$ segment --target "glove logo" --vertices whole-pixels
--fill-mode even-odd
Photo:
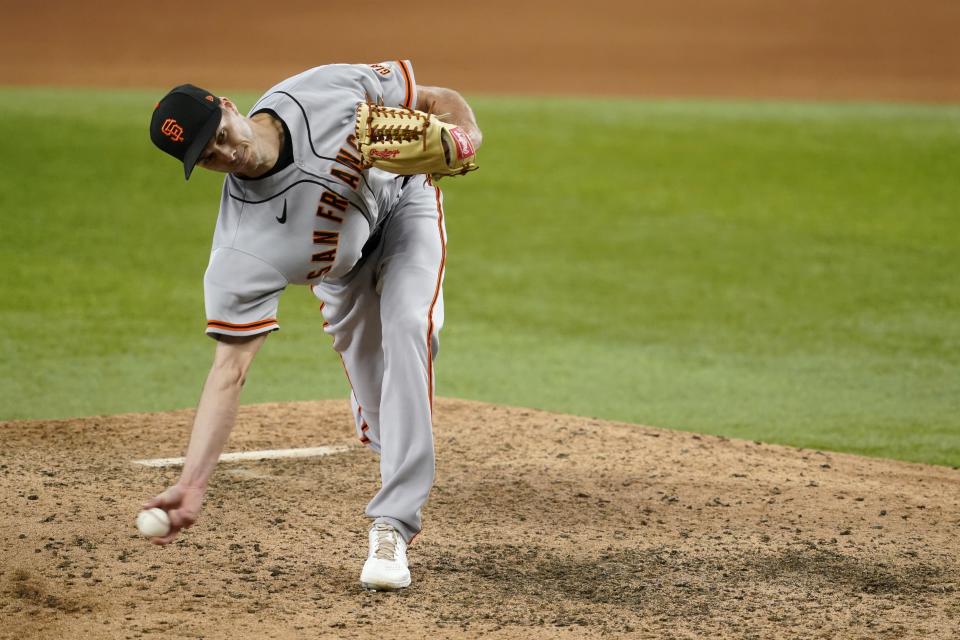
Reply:
[[[468,135],[459,128],[451,128],[450,133],[454,141],[457,148],[457,155],[459,161],[475,155],[476,153],[475,149]]]
[[[174,142],[184,142],[183,134],[184,130],[177,122],[174,118],[169,118],[165,120],[160,129],[161,133],[167,136]]]
[[[389,159],[394,158],[400,155],[400,151],[397,149],[371,149],[369,152],[369,156],[373,158],[384,159]]]

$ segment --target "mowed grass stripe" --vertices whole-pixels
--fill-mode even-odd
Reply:
[[[945,464],[960,465],[960,302],[957,295],[960,110],[955,107],[481,98],[472,100],[486,136],[477,174],[444,182],[449,237],[446,322],[438,365],[438,393],[690,430]],[[0,132],[11,161],[0,178],[4,280],[2,418],[32,418],[170,409],[195,404],[213,350],[203,334],[202,280],[222,179],[201,171],[186,185],[173,160],[154,150],[147,136],[148,115],[159,93],[8,89],[0,91]],[[282,331],[269,339],[244,391],[244,402],[338,397],[347,393],[342,371],[321,328],[316,302],[303,288],[284,294],[279,317]],[[249,106],[254,95],[232,96]]]

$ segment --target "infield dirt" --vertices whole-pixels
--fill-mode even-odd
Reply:
[[[178,456],[189,432],[193,412],[124,415],[52,422],[21,422],[0,424],[5,456],[0,464],[0,536],[5,554],[0,569],[0,637],[20,640],[38,638],[298,638],[429,637],[846,638],[957,637],[960,633],[960,503],[960,470],[776,446],[456,400],[438,400],[436,413],[437,483],[424,514],[425,529],[409,549],[414,586],[396,595],[365,592],[357,581],[366,550],[364,507],[377,484],[377,458],[357,443],[345,453],[319,458],[220,463],[201,520],[168,548],[154,547],[139,536],[132,522],[141,502],[176,479],[178,470],[135,466],[133,459]],[[346,401],[244,406],[229,450],[255,450],[355,443]]]
[[[433,6],[360,0],[334,3],[311,0],[288,0],[267,4],[253,0],[235,0],[227,4],[169,0],[161,4],[105,0],[95,3],[55,0],[40,2],[0,2],[0,84],[42,84],[165,89],[187,81],[220,93],[242,89],[264,91],[279,80],[313,66],[335,62],[376,62],[400,57],[412,59],[419,83],[454,87],[467,93],[526,94],[759,97],[960,102],[960,4],[955,0],[599,0],[588,2],[568,0],[490,0]]]

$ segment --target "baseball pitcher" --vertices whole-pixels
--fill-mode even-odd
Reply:
[[[392,590],[410,585],[406,548],[421,528],[421,510],[433,484],[435,463],[432,433],[433,367],[443,320],[442,289],[446,250],[443,198],[435,180],[472,171],[482,136],[470,107],[455,90],[417,85],[409,60],[320,66],[287,79],[268,90],[244,116],[231,100],[191,85],[176,86],[155,106],[150,126],[151,141],[182,162],[186,179],[196,167],[226,173],[204,286],[208,335],[217,340],[213,364],[203,388],[179,481],[143,505],[167,510],[172,531],[152,542],[166,545],[197,520],[211,475],[233,427],[246,372],[270,333],[279,329],[278,299],[289,284],[308,285],[321,302],[325,328],[342,360],[352,389],[351,400],[358,438],[380,457],[381,488],[365,509],[372,522],[368,535],[368,556],[359,578],[365,588]]]

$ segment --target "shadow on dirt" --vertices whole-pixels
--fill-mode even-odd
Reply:
[[[714,557],[697,557],[667,547],[610,550],[593,557],[560,554],[512,545],[478,544],[462,555],[442,552],[425,559],[425,568],[442,580],[469,584],[474,594],[487,594],[494,599],[526,601],[537,616],[552,624],[566,615],[575,624],[596,624],[599,612],[613,610],[670,618],[705,618],[717,607],[741,606],[748,611],[766,606],[771,595],[802,598],[807,603],[858,599],[864,595],[906,595],[941,594],[954,588],[955,571],[924,563],[898,568],[872,563],[824,550],[787,550],[781,554],[764,556],[734,551]],[[480,612],[492,612],[480,601],[466,617],[490,617]],[[506,610],[503,623],[516,622],[517,611]]]

